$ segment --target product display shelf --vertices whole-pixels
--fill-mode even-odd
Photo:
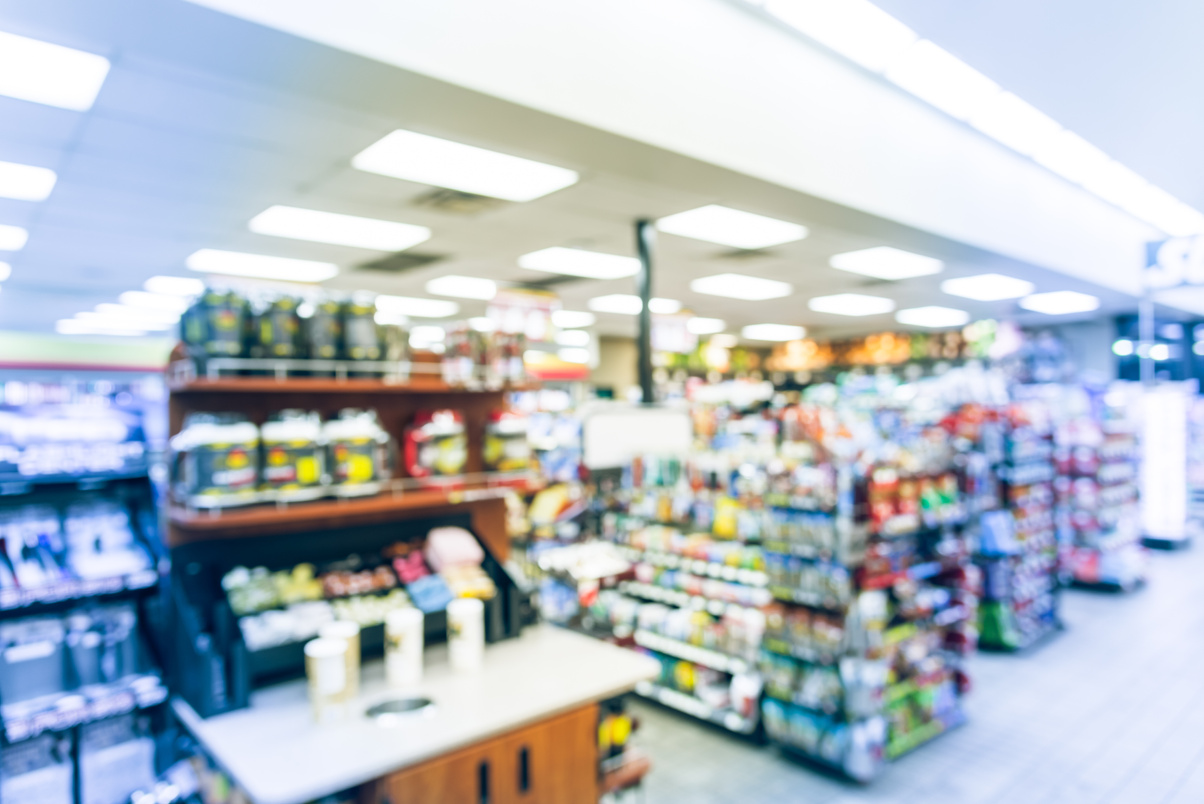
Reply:
[[[637,684],[635,690],[637,694],[668,707],[721,727],[727,730],[741,735],[752,736],[757,732],[758,722],[756,718],[744,717],[729,708],[714,707],[691,695],[651,682],[644,681]]]
[[[1054,518],[1054,448],[1048,413],[1040,400],[994,412],[990,426],[995,430],[984,440],[992,443],[986,449],[991,466],[989,483],[996,485],[992,503],[981,515],[977,561],[984,574],[984,599],[980,606],[980,646],[987,649],[1025,650],[1060,630],[1059,604],[1061,556]]]

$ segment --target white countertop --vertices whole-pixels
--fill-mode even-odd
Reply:
[[[426,650],[424,681],[411,693],[432,698],[435,708],[400,720],[397,725],[383,726],[363,716],[364,709],[383,699],[397,696],[385,684],[382,661],[364,664],[359,697],[346,720],[319,726],[313,721],[304,679],[273,686],[252,693],[250,707],[202,720],[183,699],[172,700],[175,712],[212,757],[257,804],[300,804],[359,784],[576,707],[617,695],[658,674],[660,665],[649,657],[549,625],[528,627],[520,637],[487,646],[483,667],[478,672],[457,674],[448,668],[445,645]]]

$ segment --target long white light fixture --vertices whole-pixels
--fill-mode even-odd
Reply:
[[[174,311],[131,306],[123,304],[103,303],[97,305],[95,309],[99,315],[117,320],[136,322],[140,325],[144,323],[149,324],[170,326],[178,322],[181,314],[179,311]]]
[[[587,305],[592,311],[628,315],[638,315],[642,309],[642,303],[639,296],[628,294],[609,294],[588,300]],[[655,297],[649,300],[649,309],[651,313],[669,315],[680,311],[682,304],[676,300]]]
[[[747,250],[760,249],[804,239],[810,231],[805,226],[719,205],[708,205],[658,219],[656,225],[659,230],[677,235]]]
[[[727,326],[726,321],[717,318],[699,317],[694,317],[687,320],[686,325],[687,331],[696,335],[706,335],[719,333],[724,331]]]
[[[530,201],[576,183],[579,175],[572,170],[410,131],[397,129],[352,158],[352,165],[358,169],[418,183],[513,201]]]
[[[143,286],[144,290],[153,294],[187,297],[199,295],[204,292],[205,286],[203,280],[191,277],[186,277],[160,275],[151,277],[145,281]]]
[[[993,81],[931,41],[923,39],[897,19],[866,0],[744,0],[751,5],[762,7],[770,14],[804,34],[873,72],[883,74],[897,85],[1022,155],[1033,157],[1046,168],[1169,235],[1182,236],[1204,232],[1204,214],[1144,180],[1099,151],[1021,99],[997,86]]]
[[[591,335],[587,330],[577,330],[564,330],[556,334],[555,341],[559,346],[572,347],[587,347],[591,341]]]
[[[522,255],[517,259],[520,267],[530,270],[595,279],[613,279],[634,276],[640,269],[640,263],[637,258],[564,247],[552,247]]]
[[[0,95],[77,111],[86,111],[91,107],[110,69],[110,62],[101,56],[0,31]]]
[[[28,239],[28,232],[24,228],[8,225],[0,225],[0,251],[19,251],[24,247]]]
[[[129,327],[121,328],[94,324],[77,319],[61,319],[56,324],[56,333],[67,335],[100,335],[134,337],[139,337],[147,335],[146,331]]]
[[[16,163],[0,161],[0,197],[28,201],[43,201],[49,196],[57,180],[57,174],[52,169]]]
[[[174,323],[144,319],[136,319],[111,313],[95,311],[84,311],[76,314],[75,319],[87,325],[97,328],[137,331],[168,331],[174,327]]]
[[[288,206],[274,205],[251,219],[248,226],[251,231],[260,234],[383,251],[398,252],[428,240],[432,230],[423,226]]]
[[[844,271],[885,280],[898,280],[935,274],[943,270],[943,261],[887,246],[882,246],[834,255],[829,261],[831,267]]]
[[[933,329],[965,326],[970,321],[971,317],[967,311],[940,306],[925,306],[899,310],[895,316],[896,322],[906,325]]]
[[[118,300],[121,304],[133,308],[164,311],[179,314],[188,308],[189,302],[187,298],[182,296],[153,293],[146,291],[126,291],[119,295]]]
[[[435,295],[487,301],[493,299],[497,292],[497,284],[492,280],[484,278],[455,275],[444,275],[430,280],[426,283],[425,288],[427,292]]]
[[[896,304],[890,298],[852,293],[844,293],[826,296],[814,297],[808,301],[808,308],[816,312],[858,317],[889,313],[895,310]]]
[[[389,295],[378,295],[375,300],[377,309],[386,313],[395,314],[419,318],[445,318],[456,315],[459,311],[459,305],[455,302],[445,300]]]
[[[741,332],[743,338],[751,340],[782,342],[801,339],[806,335],[806,329],[800,326],[766,323],[744,326]]]
[[[789,283],[734,273],[725,273],[696,279],[690,282],[690,289],[697,293],[751,301],[760,301],[788,296],[793,292],[793,287]]]
[[[185,264],[191,270],[198,272],[296,282],[320,282],[338,275],[338,267],[331,263],[273,256],[211,249],[201,249],[189,256]]]
[[[553,312],[551,316],[552,322],[556,327],[563,328],[580,328],[592,326],[596,321],[596,317],[593,313],[584,311],[558,310]]]
[[[1055,291],[1030,295],[1020,300],[1019,306],[1024,309],[1049,315],[1062,315],[1095,311],[1100,307],[1100,299],[1093,295],[1072,291]]]
[[[995,273],[983,274],[944,280],[941,284],[941,291],[947,294],[979,301],[993,301],[1018,298],[1032,294],[1036,288],[1034,284],[1022,279]]]

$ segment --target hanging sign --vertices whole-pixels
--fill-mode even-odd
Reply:
[[[1147,244],[1147,255],[1146,266],[1143,272],[1143,281],[1146,288],[1154,290],[1162,290],[1187,285],[1204,285],[1204,234],[1195,236],[1179,237]]]

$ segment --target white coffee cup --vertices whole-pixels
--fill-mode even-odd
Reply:
[[[393,688],[405,688],[414,686],[421,681],[423,672],[424,630],[424,616],[420,609],[410,607],[392,610],[387,613],[385,621],[385,667],[387,684]]]
[[[484,607],[481,600],[473,598],[459,598],[450,602],[447,607],[449,655],[451,667],[456,671],[470,671],[480,668],[483,662],[484,646]]]

